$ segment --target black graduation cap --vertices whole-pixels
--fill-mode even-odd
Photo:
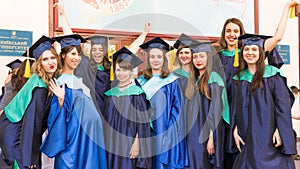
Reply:
[[[11,62],[6,65],[8,67],[12,69],[10,70],[12,70],[19,67],[22,62],[21,60],[17,59]]]
[[[67,35],[55,37],[53,39],[57,41],[61,44],[61,48],[63,48],[69,46],[79,46],[82,44],[80,43],[85,43],[86,41],[87,40],[83,38],[83,37],[78,34],[70,34],[72,35]]]
[[[180,45],[189,46],[193,43],[197,42],[198,41],[194,39],[187,35],[183,33],[184,34],[181,34],[177,41],[174,43],[173,47],[177,49],[178,49]]]
[[[101,44],[105,46],[108,46],[108,37],[99,35],[95,35],[91,36],[87,38],[86,39],[86,40],[90,40],[91,41],[91,45],[97,44]]]
[[[242,46],[249,45],[257,45],[261,47],[262,48],[264,48],[264,41],[267,39],[273,37],[271,36],[260,35],[254,34],[245,34],[240,36],[239,35],[238,40],[242,40]]]
[[[198,41],[193,43],[190,45],[190,49],[191,48],[193,53],[206,52],[210,53],[211,51],[211,42],[198,42]]]
[[[156,37],[139,46],[141,48],[145,50],[155,48],[163,49],[164,50],[169,51],[173,49],[173,47],[171,46],[166,42],[160,38],[158,37]]]
[[[33,44],[29,49],[29,55],[28,55],[27,51],[23,54],[21,55],[23,56],[27,56],[35,58],[37,61],[38,59],[44,51],[48,50],[54,47],[51,45],[56,41],[48,37],[43,35],[40,39]]]
[[[144,62],[140,59],[138,57],[125,47],[122,48],[113,54],[113,61],[116,62],[116,61],[121,59],[130,62],[132,67],[134,68],[143,63]]]

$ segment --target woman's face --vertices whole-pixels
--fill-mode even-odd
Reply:
[[[235,46],[236,42],[236,40],[240,35],[240,29],[238,25],[231,22],[227,24],[225,28],[225,41],[226,41],[228,46]]]
[[[164,61],[164,54],[162,50],[160,49],[154,48],[149,51],[149,62],[151,69],[156,70],[162,70]]]
[[[178,52],[178,56],[179,60],[180,61],[182,65],[186,65],[190,63],[192,60],[192,53],[190,48],[183,48]]]
[[[73,70],[80,64],[81,58],[81,57],[78,52],[76,48],[74,47],[72,50],[63,56],[64,62],[64,67],[65,65],[68,69]]]
[[[94,59],[97,65],[98,64],[102,64],[104,59],[104,49],[102,44],[94,44],[93,46],[92,44],[91,53],[91,54]]]
[[[193,63],[195,67],[199,70],[204,70],[206,68],[207,64],[208,56],[206,52],[201,52],[197,53],[193,53]]]
[[[243,58],[248,65],[255,65],[258,60],[259,60],[259,47],[256,45],[246,45],[243,49]]]
[[[57,69],[57,61],[56,56],[49,50],[47,50],[43,52],[40,57],[41,59],[41,63],[42,67],[48,75],[50,78],[54,74]]]
[[[115,73],[116,77],[119,82],[119,84],[126,84],[130,83],[131,76],[133,72],[131,70],[122,68],[119,65],[119,63],[116,64]]]

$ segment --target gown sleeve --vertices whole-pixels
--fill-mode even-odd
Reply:
[[[54,157],[66,148],[67,142],[67,123],[68,103],[69,105],[68,96],[68,92],[66,92],[63,105],[61,109],[58,100],[58,99],[55,95],[52,100],[49,114],[48,119],[48,134],[45,139],[40,149],[40,150],[50,158]]]
[[[290,92],[286,84],[286,79],[281,76],[277,73],[276,78],[273,82],[273,96],[275,104],[276,122],[277,127],[279,131],[282,142],[281,152],[288,155],[291,154],[297,154],[295,140],[294,138],[292,125],[291,116],[291,102],[294,102],[292,101],[290,96]]]
[[[48,95],[48,90],[49,89],[36,87],[33,91],[32,98],[32,99],[25,112],[23,118],[22,124],[21,143],[21,151],[23,163],[23,165],[28,166],[34,164],[38,164],[38,163],[40,159],[41,153],[39,150],[40,146],[42,143],[42,135],[46,128],[46,122],[48,114],[49,108],[47,104],[47,99],[50,99],[46,96]]]
[[[145,168],[151,168],[151,142],[150,144],[149,139],[151,136],[150,123],[151,115],[153,114],[153,110],[149,101],[149,100],[146,99],[146,95],[145,94],[141,94],[140,100],[137,101],[137,118],[138,126],[137,124],[138,129],[137,130],[139,139],[140,147],[140,153],[139,157],[137,161],[136,167]]]
[[[161,155],[159,159],[161,163],[166,164],[167,164],[176,168],[183,168],[187,163],[187,158],[186,143],[184,138],[185,130],[185,125],[183,121],[183,116],[184,112],[183,111],[184,107],[183,102],[183,98],[182,91],[177,81],[173,81],[175,82],[172,82],[172,88],[170,92],[167,97],[167,98],[171,98],[171,102],[166,106],[171,106],[170,109],[170,115],[169,122],[166,123],[168,130],[165,134],[164,138],[163,151],[168,150]]]
[[[222,93],[224,89],[225,88],[218,85],[216,84],[218,83],[212,83],[210,86],[210,92],[211,100],[210,107],[208,115],[208,121],[209,127],[213,132],[214,145],[215,153],[214,157],[210,157],[210,163],[214,164],[214,166],[219,167],[221,167],[223,163],[223,147],[224,142],[223,138],[223,122],[222,113],[224,108],[223,105]],[[206,132],[209,134],[209,131]]]

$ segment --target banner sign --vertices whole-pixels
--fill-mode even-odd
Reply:
[[[0,29],[0,56],[21,56],[32,44],[32,32],[30,31],[9,30],[8,30]]]
[[[284,62],[284,64],[290,64],[290,46],[288,45],[276,45],[276,47],[278,51]]]

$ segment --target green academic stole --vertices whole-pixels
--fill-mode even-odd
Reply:
[[[37,87],[43,88],[47,88],[47,86],[45,82],[36,74],[33,74],[30,78],[21,89],[8,105],[6,106],[4,110],[5,114],[9,121],[14,122],[12,123],[18,122],[21,120],[28,106],[32,99],[33,90]]]

